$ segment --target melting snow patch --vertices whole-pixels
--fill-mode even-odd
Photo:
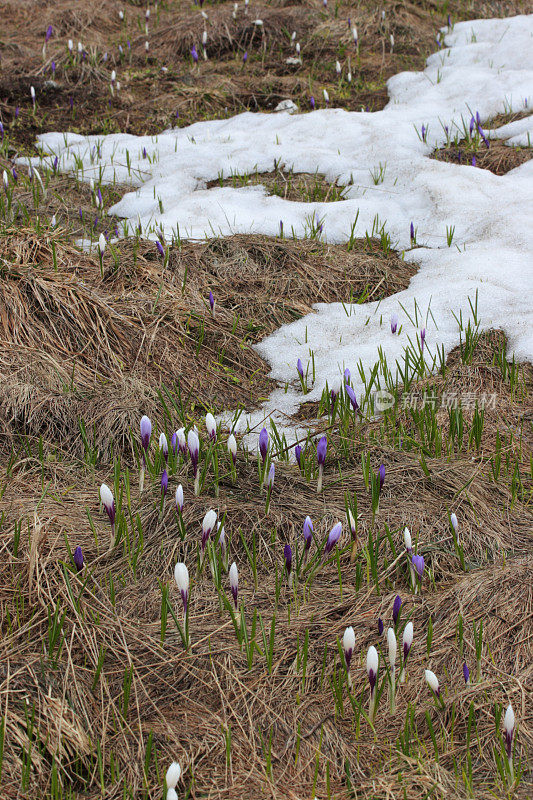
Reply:
[[[429,159],[432,150],[467,132],[471,118],[478,112],[480,121],[508,111],[527,111],[533,100],[533,15],[459,23],[444,34],[445,47],[430,57],[423,73],[402,73],[388,80],[390,101],[384,111],[369,113],[331,109],[293,115],[284,111],[274,115],[246,113],[227,120],[202,122],[147,138],[120,134],[103,137],[53,133],[39,137],[48,162],[58,155],[60,170],[103,180],[137,186],[109,211],[124,218],[124,236],[139,224],[148,237],[162,230],[167,239],[245,233],[279,234],[281,221],[286,235],[306,236],[323,224],[323,237],[338,244],[371,231],[385,231],[419,268],[408,289],[379,303],[356,305],[318,304],[315,313],[280,329],[257,346],[272,367],[272,377],[289,386],[274,392],[263,410],[246,420],[254,424],[270,413],[282,422],[303,402],[295,367],[298,357],[306,364],[314,357],[316,382],[304,400],[318,400],[327,381],[332,388],[340,387],[344,366],[350,366],[357,393],[362,390],[354,369],[359,361],[366,371],[376,363],[380,346],[390,367],[402,356],[405,347],[425,326],[427,354],[447,353],[459,342],[457,315],[469,316],[469,301],[478,293],[478,312],[483,328],[502,328],[509,338],[510,348],[518,358],[533,360],[531,293],[533,282],[533,239],[531,233],[533,198],[533,161],[499,177],[485,170]],[[344,203],[302,203],[269,196],[259,187],[204,189],[206,183],[221,176],[272,171],[275,163],[295,172],[320,173],[346,187]],[[529,144],[533,126],[531,116],[490,132],[491,137],[510,137],[510,144]],[[402,329],[400,336],[391,334],[388,320],[396,312]],[[417,247],[411,248],[410,223],[415,227]]]

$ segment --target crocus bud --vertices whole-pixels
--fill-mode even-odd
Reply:
[[[343,648],[349,685],[351,686],[350,665],[355,646],[355,636],[353,627],[346,627],[343,638]]]
[[[237,608],[238,602],[238,571],[237,566],[234,561],[231,566],[229,571],[229,575],[231,591],[233,597],[235,608]]]
[[[216,422],[214,416],[210,413],[206,414],[205,422],[207,431],[210,438],[213,442],[216,442],[217,434],[217,429]]]
[[[218,544],[220,548],[224,560],[226,555],[226,550],[225,529],[223,525],[219,525],[218,535],[219,533]]]
[[[100,488],[100,498],[103,505],[110,520],[112,526],[114,525],[116,512],[114,500],[113,495],[110,489],[107,484],[103,483]]]
[[[425,562],[423,556],[417,555],[412,555],[412,564],[416,572],[419,581],[422,581],[424,570]]]
[[[182,484],[179,484],[176,490],[175,496],[176,510],[180,513],[182,512],[184,504],[184,496]]]
[[[289,584],[292,585],[292,550],[289,544],[286,544],[284,548],[284,553],[285,567]]]
[[[74,563],[78,572],[79,572],[83,569],[84,559],[82,550],[81,546],[77,546],[74,551],[73,556]]]
[[[406,526],[406,528],[404,528],[404,541],[407,553],[411,556],[412,554],[412,544],[411,535],[409,530]]]
[[[405,665],[410,652],[413,640],[413,624],[410,620],[406,625],[404,629],[402,640],[403,660],[402,669],[400,675],[400,683],[405,683]]]
[[[395,633],[393,628],[389,626],[387,633],[387,640],[388,652],[389,664],[392,670],[394,671],[396,661],[397,651],[397,641]]]
[[[187,451],[187,440],[185,436],[184,428],[179,428],[176,432],[178,455],[180,451],[185,455]]]
[[[148,452],[150,437],[151,437],[152,427],[150,419],[146,415],[141,418],[140,426],[141,438],[141,444],[146,454]]]
[[[206,29],[205,31],[204,29],[202,36],[202,43],[204,47],[207,43],[207,38],[208,38]]]
[[[358,411],[359,407],[354,390],[347,384],[345,384],[345,391],[348,396],[353,409],[356,413]]]
[[[372,692],[373,692],[376,684],[377,679],[379,662],[378,655],[376,648],[372,645],[368,648],[367,656],[367,660],[366,665],[368,677]]]
[[[217,523],[217,513],[211,509],[207,511],[204,517],[202,525],[202,550],[204,550],[206,546],[208,540]]]
[[[327,437],[323,436],[319,441],[317,447],[317,461],[319,466],[323,466],[325,462],[327,450]]]
[[[381,464],[378,471],[380,492],[381,492],[385,479],[385,465]]]
[[[351,535],[352,540],[356,540],[357,535],[357,531],[356,522],[350,509],[348,509],[347,514],[347,518],[350,529]]]
[[[267,453],[269,444],[269,436],[267,431],[265,427],[263,427],[260,433],[259,440],[259,447],[260,453],[264,463]]]
[[[228,438],[227,443],[228,452],[229,452],[232,459],[233,464],[235,465],[236,461],[237,447],[237,443],[235,437],[232,432]]]
[[[435,693],[437,697],[440,697],[440,688],[438,679],[436,675],[430,670],[425,669],[425,679],[427,683],[431,690]]]
[[[199,439],[197,433],[192,429],[188,432],[187,439],[188,449],[193,467],[193,471],[195,476],[195,481],[198,474],[199,445]],[[195,485],[195,493],[197,493],[197,488]]]
[[[336,71],[337,77],[340,77],[341,73],[341,65],[339,61],[337,59],[336,64]]]
[[[297,363],[297,371],[301,379],[302,378],[303,380],[304,374],[303,365],[301,360],[302,359],[298,358]]]
[[[174,432],[171,437],[171,445],[174,456],[176,453],[177,442],[178,442],[177,432]]]
[[[392,614],[394,624],[396,627],[398,620],[402,603],[401,596],[397,595],[394,600]]]
[[[247,51],[245,51],[242,58],[243,62],[243,64],[245,64],[248,58],[248,54]]]
[[[73,50],[73,43],[72,39],[69,39],[68,42],[68,49],[71,54]]]
[[[325,547],[325,554],[330,553],[333,548],[337,543],[342,533],[342,522],[337,522],[333,527],[330,532],[327,539]]]
[[[164,457],[165,461],[168,461],[168,456],[169,452],[167,439],[165,433],[161,432],[159,439],[159,449],[162,453]]]
[[[180,778],[181,772],[181,768],[179,762],[173,762],[169,767],[166,773],[166,782],[167,788],[175,789],[176,786]]]
[[[458,522],[457,517],[453,511],[450,515],[450,521],[453,528],[456,533],[458,529]]]
[[[294,451],[295,459],[299,467],[301,468],[301,458],[302,448],[300,445],[296,445],[294,449]]]
[[[175,565],[174,574],[175,581],[180,592],[183,604],[184,613],[187,613],[189,590],[189,575],[188,570],[185,564],[180,562]]]
[[[215,301],[214,296],[211,290],[209,292],[209,304],[211,313],[214,318],[215,315]]]
[[[323,91],[323,94],[326,106],[328,106],[329,102],[329,94],[325,88]]]
[[[161,479],[161,492],[163,497],[165,497],[168,489],[168,474],[166,469],[164,469]]]
[[[303,527],[304,545],[304,551],[307,552],[311,546],[313,535],[313,524],[311,518],[308,516],[306,516]]]
[[[121,10],[119,10],[119,18],[122,22],[124,19],[124,12]]]
[[[378,633],[380,637],[383,635],[384,628],[384,624],[382,618],[380,617],[378,617]]]
[[[512,707],[510,703],[506,710],[504,721],[505,742],[507,757],[511,764],[514,732],[515,728],[515,715]]]
[[[35,89],[32,85],[30,88],[30,92],[31,98],[33,105],[35,105],[36,97]]]
[[[275,476],[275,465],[271,464],[267,477],[266,481],[266,485],[270,490],[273,488]]]
[[[312,111],[314,111],[316,106],[315,100],[314,96],[311,96],[310,99],[310,106]]]
[[[191,49],[191,56],[195,65],[199,64],[198,63],[198,54],[195,46],[193,44],[193,47]]]
[[[470,673],[466,661],[463,664],[463,674],[464,680],[466,685],[470,685]]]
[[[423,351],[425,343],[426,333],[426,329],[424,328],[422,328],[420,333],[421,345],[421,350]]]
[[[391,326],[391,332],[392,334],[396,334],[398,325],[398,317],[396,313],[391,314],[390,328]]]

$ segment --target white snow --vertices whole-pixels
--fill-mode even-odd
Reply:
[[[390,102],[383,111],[372,113],[325,109],[303,114],[242,114],[229,119],[196,123],[186,128],[169,130],[154,138],[120,134],[101,137],[54,133],[39,137],[49,163],[57,153],[61,171],[77,172],[76,158],[83,163],[83,178],[131,184],[136,189],[128,193],[109,211],[125,218],[130,232],[139,223],[148,237],[162,229],[169,240],[178,232],[183,239],[251,232],[278,236],[282,220],[285,235],[306,236],[321,220],[324,238],[331,242],[346,242],[356,218],[356,237],[383,225],[397,248],[420,267],[408,289],[379,303],[357,305],[317,304],[315,313],[280,329],[257,346],[272,367],[272,378],[291,384],[274,392],[262,412],[249,417],[254,424],[267,413],[291,414],[303,400],[297,380],[296,361],[299,356],[306,365],[314,352],[316,383],[304,400],[318,400],[325,384],[338,388],[345,365],[351,368],[356,394],[362,389],[355,373],[359,359],[366,370],[376,362],[378,345],[382,347],[391,367],[422,326],[427,328],[426,343],[430,352],[443,345],[446,353],[459,342],[458,326],[453,314],[469,317],[468,297],[473,301],[477,290],[482,328],[503,328],[516,358],[533,360],[531,289],[533,285],[533,164],[532,160],[501,177],[471,166],[446,163],[428,158],[432,150],[468,127],[470,117],[478,111],[482,122],[499,113],[530,109],[533,102],[533,15],[459,23],[444,34],[445,47],[431,56],[423,73],[402,73],[388,80]],[[220,176],[272,171],[276,162],[297,172],[319,172],[345,186],[345,201],[334,203],[293,202],[267,195],[263,187],[205,189],[206,183]],[[525,146],[533,135],[532,116],[488,133]],[[395,311],[403,328],[400,337],[390,334],[389,319]],[[410,221],[414,223],[418,248],[410,249]],[[414,326],[403,309],[412,314],[416,302],[419,313]],[[453,230],[452,246],[447,245],[447,231]],[[422,125],[428,133],[422,141]]]

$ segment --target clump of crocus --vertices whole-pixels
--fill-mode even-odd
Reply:
[[[206,428],[209,436],[212,442],[216,442],[217,436],[217,429],[216,422],[214,417],[211,413],[207,413],[205,420]]]
[[[159,449],[163,456],[166,463],[168,462],[168,457],[169,453],[168,442],[166,436],[164,432],[161,432],[159,439]]]
[[[514,781],[513,750],[513,742],[515,727],[515,716],[511,704],[508,705],[504,718],[504,723],[505,745],[509,768],[510,778],[512,784]]]
[[[194,479],[194,491],[196,497],[199,493],[199,482],[200,476],[198,467],[199,453],[199,439],[195,430],[191,429],[188,433],[187,440],[188,448],[193,469]]]
[[[397,649],[397,641],[395,632],[393,628],[389,626],[387,633],[388,658],[389,662],[389,678],[390,700],[390,708],[391,714],[395,714],[395,696],[396,684],[395,680]]]
[[[404,628],[402,640],[402,656],[403,654],[402,666],[400,674],[400,683],[405,683],[405,675],[406,663],[412,646],[413,638],[413,624],[410,620]]]
[[[327,449],[327,437],[323,436],[319,441],[317,447],[317,459],[319,471],[317,486],[317,493],[321,493],[322,489],[323,477],[323,471],[326,457]]]
[[[342,522],[337,522],[333,527],[328,535],[324,551],[325,555],[329,554],[340,539],[342,532]]]
[[[174,578],[181,596],[182,602],[183,603],[184,617],[186,617],[188,609],[189,589],[189,575],[187,567],[184,562],[179,562],[175,565],[174,572]]]
[[[140,423],[141,445],[143,451],[142,454],[142,462],[139,481],[139,490],[142,494],[144,483],[144,479],[146,464],[146,457],[148,452],[152,429],[151,421],[145,414],[141,419]]]
[[[346,627],[343,637],[343,649],[346,669],[348,686],[352,688],[352,680],[350,670],[350,666],[355,647],[355,636],[353,627]]]
[[[415,593],[417,593],[419,589],[421,590],[425,564],[424,557],[419,555],[413,555],[411,561],[415,576],[416,580]]]
[[[166,800],[177,800],[177,795],[175,787],[176,787],[181,775],[181,768],[179,762],[173,762],[167,770],[165,780],[167,788]]]
[[[289,544],[286,544],[284,548],[284,554],[285,568],[287,576],[288,584],[289,588],[292,588],[293,584],[292,555],[292,550]]]
[[[233,562],[230,568],[229,572],[230,588],[234,603],[235,609],[236,611],[238,607],[238,571],[237,566],[235,562]]]
[[[376,687],[379,665],[379,660],[377,650],[372,644],[368,650],[366,664],[367,673],[370,687],[369,719],[371,724],[373,724],[376,704]]]
[[[111,523],[111,533],[109,549],[112,549],[115,537],[115,522],[116,510],[113,495],[107,484],[103,483],[100,488],[100,498]]]
[[[76,569],[78,572],[82,571],[84,563],[84,559],[82,550],[81,546],[77,546],[74,551],[73,555],[73,559]]]
[[[217,513],[211,509],[206,512],[202,524],[202,551],[204,551],[207,544],[207,542],[217,523]]]
[[[268,473],[266,477],[266,481],[267,495],[265,507],[265,514],[268,515],[269,513],[271,494],[273,489],[275,476],[275,465],[271,463]]]

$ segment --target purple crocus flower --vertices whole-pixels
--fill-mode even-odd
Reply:
[[[345,390],[350,400],[353,409],[356,413],[359,409],[359,406],[356,397],[355,393],[351,387],[347,384],[345,384]]]
[[[379,479],[380,493],[382,489],[384,484],[385,478],[385,465],[381,464],[378,471]]]
[[[423,352],[424,348],[426,335],[426,329],[424,328],[422,328],[420,333],[421,345],[421,349]]]
[[[20,112],[20,107],[18,106],[16,106],[14,114],[16,120],[19,116]]]
[[[56,75],[55,74],[56,69],[56,65],[55,61],[52,61],[51,64],[51,68],[52,76]]]
[[[195,477],[197,473],[199,454],[199,439],[197,434],[194,430],[190,430],[188,434],[187,439],[188,448],[194,473]]]
[[[419,580],[422,581],[424,570],[425,564],[424,557],[416,554],[412,556],[412,564],[417,575]]]
[[[299,467],[301,468],[301,461],[302,447],[298,444],[297,444],[294,449],[294,453],[296,461]]]
[[[327,437],[323,436],[319,441],[317,447],[317,461],[319,466],[323,466],[325,462],[327,450]]]
[[[411,220],[410,227],[410,239],[412,243],[414,242],[415,238],[415,233],[414,224]]]
[[[351,373],[349,369],[350,368],[345,368],[344,373],[344,380],[346,384],[349,384],[351,379]]]
[[[233,562],[230,568],[229,575],[231,592],[234,600],[235,610],[238,606],[238,571],[237,566],[235,562]]]
[[[18,175],[14,167],[12,170],[12,174],[14,182],[17,182],[18,180]]]
[[[421,130],[421,136],[423,141],[425,142],[426,140],[427,131],[424,125],[422,125]]]
[[[178,442],[177,432],[172,433],[171,441],[171,445],[174,456],[176,452],[177,441]]]
[[[464,680],[466,685],[468,685],[470,680],[470,674],[466,661],[463,664],[463,674]]]
[[[400,613],[402,602],[401,598],[398,594],[394,600],[392,613],[393,621],[395,626],[397,625]]]
[[[48,43],[53,34],[53,28],[51,24],[50,24],[47,29],[45,35],[45,43]]]
[[[69,103],[71,111],[73,110],[74,106],[74,101],[73,96],[70,96],[69,99]]]
[[[310,99],[310,104],[311,110],[315,110],[316,105],[314,96],[311,96]]]
[[[211,313],[214,317],[215,301],[214,296],[211,290],[209,292],[209,304],[211,312]]]
[[[469,134],[471,138],[475,125],[475,120],[473,116],[472,116],[470,121],[469,128]]]
[[[337,399],[338,394],[334,389],[330,389],[330,394],[331,406],[334,406]]]
[[[381,617],[379,617],[378,620],[378,632],[379,636],[382,636],[383,634],[384,629],[384,625],[383,621]]]
[[[140,425],[141,441],[141,445],[144,451],[143,456],[143,461],[145,464],[145,455],[147,454],[152,430],[151,420],[145,415],[141,418]]]
[[[4,137],[4,127],[1,121],[0,122],[0,139],[3,139]]]
[[[114,540],[115,523],[116,509],[113,495],[110,489],[106,484],[102,484],[100,488],[100,498],[111,523],[111,545]]]
[[[259,440],[259,447],[260,453],[264,463],[268,450],[269,442],[269,436],[267,431],[265,427],[263,427],[260,433]]]
[[[195,65],[199,64],[198,63],[198,54],[196,49],[194,45],[193,46],[190,52],[191,52],[191,56]]]
[[[55,156],[53,163],[53,170],[56,171],[57,171],[58,165],[58,156]]]
[[[165,255],[165,251],[163,246],[159,240],[156,241],[156,246],[159,253],[163,258]]]
[[[476,167],[477,164],[475,154],[472,158],[471,166]]]
[[[337,522],[333,527],[330,532],[327,539],[325,547],[325,554],[329,554],[340,538],[342,533],[342,522]]]
[[[280,237],[283,238],[283,220],[280,220]]]
[[[161,483],[161,492],[163,497],[165,497],[168,489],[168,474],[166,469],[165,469],[162,474]]]
[[[302,380],[304,376],[304,372],[302,362],[300,358],[298,358],[297,363],[297,371],[301,379],[302,377]]]
[[[291,576],[292,564],[292,550],[289,544],[286,544],[284,548],[285,569],[286,569],[288,579],[290,580]]]
[[[308,515],[304,521],[303,529],[304,543],[304,551],[307,552],[311,546],[313,535],[313,524],[311,519]]]
[[[73,556],[74,563],[78,572],[79,572],[83,569],[84,559],[82,550],[81,546],[77,546],[74,551]]]
[[[513,741],[515,726],[515,716],[511,704],[507,708],[504,719],[505,743],[507,756],[512,775],[512,755]]]
[[[243,64],[246,64],[248,56],[248,54],[246,50],[243,55],[242,61],[243,59]]]
[[[391,328],[391,332],[392,334],[396,334],[398,325],[398,318],[397,314],[393,313],[391,316],[390,326]]]

